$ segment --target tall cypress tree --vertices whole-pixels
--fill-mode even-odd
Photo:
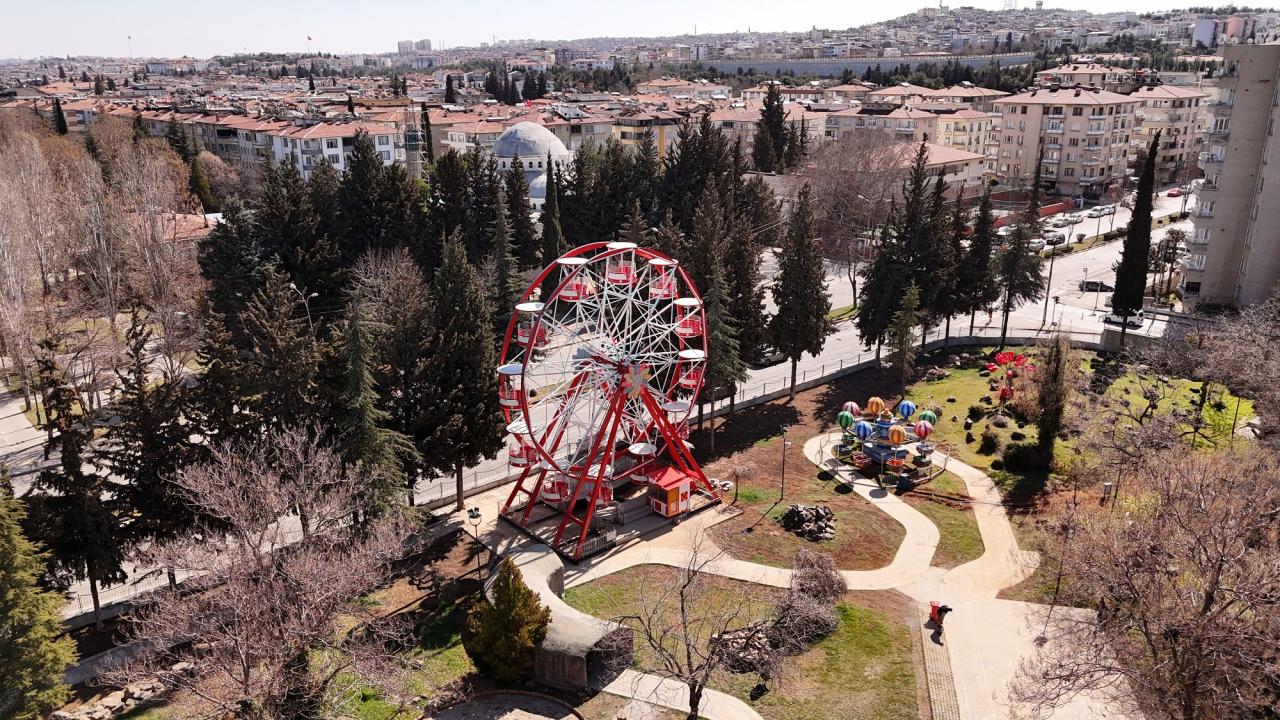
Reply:
[[[372,496],[365,499],[364,513],[376,512],[391,502],[405,484],[405,463],[415,461],[418,456],[416,448],[406,435],[388,426],[390,414],[378,406],[372,371],[374,360],[360,305],[358,301],[349,304],[340,360],[345,381],[336,403],[337,445],[345,462],[368,469],[377,479],[372,488]]]
[[[432,168],[429,182],[428,215],[430,227],[430,237],[437,245],[456,230],[461,230],[466,227],[470,202],[468,186],[468,164],[467,157],[450,148],[438,158]],[[422,256],[417,259],[430,274],[439,262],[438,253],[434,264],[423,262]]]
[[[366,250],[377,243],[375,239],[382,224],[384,209],[379,201],[384,166],[371,136],[363,131],[357,131],[342,180],[339,195],[341,233],[339,247],[346,264],[350,264]]]
[[[728,243],[728,228],[722,207],[721,197],[713,186],[708,185],[704,190],[699,201],[692,234],[688,237],[688,241],[676,256],[695,287],[702,289],[708,288],[714,264],[720,261],[721,255]]]
[[[438,470],[454,472],[456,485],[456,508],[464,508],[464,469],[469,465],[496,454],[503,444],[504,421],[498,401],[498,391],[490,313],[481,284],[468,261],[457,233],[445,245],[441,269],[435,276],[436,316],[434,350],[426,372],[430,385],[437,390],[431,404],[434,415],[431,443]]]
[[[994,223],[990,193],[990,186],[985,186],[979,204],[973,232],[969,239],[968,245],[957,268],[955,286],[962,296],[957,305],[957,312],[968,312],[970,316],[969,332],[972,336],[976,312],[988,308],[999,298],[999,287],[995,281],[993,269]]]
[[[467,174],[469,199],[466,221],[463,227],[463,238],[471,262],[480,262],[494,250],[488,245],[491,229],[501,206],[501,191],[502,183],[495,156],[476,145],[467,155]]]
[[[522,269],[529,269],[539,266],[541,258],[540,239],[537,235],[528,198],[529,189],[526,181],[523,163],[517,159],[506,174],[504,188],[511,232],[511,242],[516,256]]]
[[[549,265],[566,252],[567,248],[560,225],[558,193],[558,171],[551,163],[549,155],[545,199],[541,216],[542,232],[542,262]],[[543,283],[541,298],[547,303],[560,281],[559,273],[551,272]]]
[[[1030,251],[1030,239],[1039,234],[1040,224],[1039,207],[1043,148],[1037,160],[1032,187],[1028,191],[1028,203],[1021,220],[1016,226],[1008,247],[998,255],[996,265],[996,279],[1002,294],[1001,306],[1002,320],[1000,347],[1004,347],[1007,340],[1009,315],[1020,303],[1039,299],[1045,290],[1045,280],[1042,273],[1043,257],[1038,253]]]
[[[203,170],[202,164],[197,156],[192,158],[189,164],[189,190],[199,202],[204,213],[214,213],[218,212],[220,205],[214,196],[208,180]]]
[[[743,360],[738,342],[739,319],[735,315],[730,304],[729,290],[725,281],[723,267],[719,258],[713,258],[704,297],[705,315],[707,326],[707,347],[705,373],[707,380],[702,400],[715,400],[721,392],[735,393],[737,385],[748,377],[748,368]],[[714,456],[715,420],[712,416],[708,440],[708,452]]]
[[[914,368],[914,358],[916,350],[915,330],[921,324],[920,311],[920,292],[915,282],[911,281],[899,300],[888,335],[888,344],[890,351],[890,362],[899,375],[899,387],[905,392]]]
[[[787,137],[786,114],[779,86],[776,82],[771,82],[768,86],[760,113],[755,144],[768,146],[757,151],[753,149],[753,155],[757,160],[757,168],[763,171],[772,170],[785,163]],[[763,158],[772,158],[773,165],[761,168],[759,160]]]
[[[434,163],[435,157],[432,127],[428,107],[424,101],[420,107],[421,127],[424,157],[427,163]]]
[[[453,83],[453,75],[447,75],[444,96],[444,102],[447,104],[454,104],[457,102],[456,93]]]
[[[69,131],[68,124],[59,98],[55,98],[53,105],[53,126],[56,133],[60,135],[66,135]]]
[[[493,248],[490,258],[493,269],[493,273],[488,304],[492,311],[493,335],[496,341],[500,342],[505,335],[510,316],[519,300],[524,288],[521,284],[516,261],[512,253],[511,232],[507,221],[505,208],[500,207],[490,230],[489,246]]]
[[[151,134],[144,120],[140,111],[135,111],[132,117],[131,125],[132,135],[132,141],[136,144],[150,137]]]
[[[964,240],[967,227],[963,187],[949,216],[949,224],[945,227],[940,224],[939,231],[943,236],[937,244],[945,257],[939,259],[938,266],[940,272],[935,282],[939,283],[933,295],[933,303],[929,310],[934,319],[942,318],[945,323],[944,344],[949,347],[951,321],[962,305],[963,293],[957,284],[959,265],[965,254]]]
[[[166,134],[166,140],[171,147],[185,163],[190,163],[194,156],[193,150],[190,139],[177,119],[175,110],[171,117]]]
[[[314,336],[303,299],[283,274],[269,269],[265,274],[263,285],[243,309],[243,322],[248,348],[238,366],[244,375],[240,385],[253,403],[264,427],[269,430],[283,430],[291,427],[304,426],[321,418],[325,398],[321,396],[320,371],[326,352]]]
[[[71,694],[63,681],[63,673],[76,659],[75,645],[71,637],[65,633],[61,611],[65,601],[58,593],[40,588],[39,581],[44,569],[45,555],[23,535],[21,528],[26,516],[22,502],[0,491],[0,620],[0,677],[5,678],[0,690],[0,716],[24,720],[42,717],[63,704]]]
[[[770,335],[774,344],[791,362],[790,398],[794,399],[798,361],[804,353],[816,354],[821,351],[833,327],[827,315],[830,310],[830,299],[826,288],[823,261],[816,242],[809,188],[807,183],[802,189],[792,210],[787,233],[781,247],[778,260],[779,270],[772,289],[777,312],[770,322]]]
[[[1150,145],[1136,192],[1136,199],[1116,272],[1116,281],[1112,299],[1113,312],[1126,318],[1132,315],[1142,308],[1149,275],[1153,200],[1155,177],[1155,163],[1158,153],[1160,134],[1158,130]]]

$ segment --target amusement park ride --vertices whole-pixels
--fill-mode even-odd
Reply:
[[[706,344],[705,318],[700,295],[676,260],[623,241],[577,247],[545,267],[524,293],[509,322],[498,368],[501,404],[507,420],[509,462],[521,472],[501,511],[502,517],[572,559],[579,559],[613,545],[618,525],[630,520],[636,510],[674,519],[719,501],[719,492],[694,459],[688,442],[689,416],[702,387]]]
[[[836,449],[837,456],[848,462],[865,475],[874,476],[882,485],[887,481],[904,491],[931,479],[942,471],[933,467],[933,446],[926,441],[938,420],[937,413],[930,409],[921,411],[917,420],[913,420],[917,410],[915,403],[905,399],[898,403],[895,414],[880,397],[871,397],[863,409],[854,402],[846,402],[837,417],[837,423],[842,429],[841,441]],[[913,454],[910,444],[915,445]]]

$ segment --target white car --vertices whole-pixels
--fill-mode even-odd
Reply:
[[[1046,242],[1044,238],[1040,237],[1035,237],[1028,240],[1028,250],[1031,252],[1038,252],[1043,250],[1046,246]]]
[[[1087,213],[1087,217],[1092,218],[1097,218],[1113,214],[1117,211],[1114,205],[1100,205],[1093,208]]]
[[[1076,212],[1078,213],[1072,213],[1065,216],[1069,221],[1068,225],[1069,224],[1077,224],[1084,221],[1085,217],[1084,213]]]
[[[1103,318],[1103,322],[1107,324],[1120,325],[1126,325],[1131,328],[1140,328],[1144,325],[1145,315],[1143,310],[1139,310],[1130,314],[1125,318],[1114,312],[1108,314]]]
[[[1073,223],[1070,214],[1059,214],[1049,221],[1050,226],[1057,228],[1067,227]]]

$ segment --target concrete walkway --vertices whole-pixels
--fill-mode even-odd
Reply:
[[[39,469],[46,464],[43,453],[46,434],[32,425],[23,412],[24,402],[21,393],[1,392],[0,397],[0,465],[8,468],[16,495],[22,496],[29,488]]]

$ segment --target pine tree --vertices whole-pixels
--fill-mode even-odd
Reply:
[[[523,164],[518,158],[506,174],[504,187],[511,230],[511,241],[521,269],[529,269],[539,266],[541,257],[540,239],[537,235],[528,198],[529,191]]]
[[[499,565],[488,594],[492,601],[486,598],[473,609],[467,619],[467,631],[464,635],[464,648],[478,669],[485,675],[505,683],[514,683],[525,679],[532,671],[536,651],[546,636],[551,610],[541,605],[538,595],[525,584],[520,571],[509,557]]]
[[[993,266],[994,222],[989,186],[985,186],[981,197],[974,225],[974,230],[956,273],[956,289],[964,295],[957,305],[957,312],[968,312],[970,316],[969,334],[973,333],[975,316],[978,311],[989,307],[999,298],[999,288],[994,278]]]
[[[456,92],[454,88],[452,75],[447,75],[444,96],[444,102],[447,104],[456,104],[457,100],[456,96]]]
[[[35,484],[47,493],[33,500],[31,507],[35,538],[49,549],[54,569],[76,580],[88,580],[96,623],[101,628],[99,588],[124,581],[124,534],[119,522],[113,485],[103,476],[84,470],[84,458],[92,433],[80,416],[77,391],[69,385],[55,361],[56,342],[46,339],[41,344],[41,355],[37,361],[46,407],[49,427],[53,434],[46,451],[59,450],[59,464],[41,472]]]
[[[469,259],[473,262],[480,262],[494,251],[488,245],[491,229],[502,204],[501,197],[502,182],[496,159],[493,155],[477,146],[467,153],[469,203],[463,235]]]
[[[303,299],[283,274],[268,269],[262,286],[247,303],[243,311],[244,331],[248,346],[239,365],[244,375],[239,384],[251,400],[265,430],[279,430],[306,425],[320,419],[323,410],[319,383],[321,366],[325,359],[324,350],[314,336]]]
[[[246,303],[262,285],[267,267],[261,246],[257,243],[251,217],[237,204],[233,203],[224,212],[223,219],[197,244],[197,260],[201,274],[208,284],[204,294],[210,310],[221,318],[230,334],[229,342],[239,347],[244,347],[242,313]]]
[[[131,125],[133,142],[136,144],[150,137],[150,132],[142,116],[140,111],[136,111],[132,118]]]
[[[69,132],[68,125],[61,103],[60,99],[55,98],[53,105],[53,124],[55,132],[60,135],[65,135]]]
[[[117,371],[121,391],[113,409],[121,420],[108,427],[98,452],[99,463],[118,482],[116,496],[129,520],[125,529],[128,541],[134,543],[168,539],[196,521],[172,480],[181,468],[199,458],[198,447],[189,442],[191,431],[187,424],[188,392],[180,379],[169,378],[153,384],[149,374],[150,364],[148,346],[153,334],[135,311],[126,334],[124,367]]]
[[[345,382],[336,404],[337,446],[344,462],[368,469],[377,479],[370,491],[374,494],[365,500],[364,513],[375,513],[393,501],[405,483],[405,463],[418,460],[417,449],[405,434],[388,427],[389,413],[377,405],[378,395],[374,385],[372,368],[374,361],[359,301],[349,304],[340,360]]]
[[[748,369],[742,357],[738,341],[739,318],[735,317],[730,304],[729,290],[725,281],[723,267],[718,257],[711,263],[711,272],[704,297],[704,313],[707,325],[707,342],[705,372],[706,382],[702,400],[711,399],[714,411],[714,401],[722,392],[726,392],[732,397],[736,392],[737,385],[747,379]],[[714,456],[715,420],[712,416],[708,440],[708,452]]]
[[[435,276],[436,313],[434,351],[426,374],[437,393],[431,404],[435,414],[432,459],[439,463],[437,470],[450,470],[455,474],[457,509],[464,507],[463,472],[466,466],[497,453],[503,445],[504,421],[498,401],[498,391],[490,313],[481,284],[471,267],[457,233],[445,245],[441,269]]]
[[[63,683],[63,673],[76,661],[76,648],[73,639],[65,633],[61,611],[65,601],[58,593],[42,589],[38,583],[44,570],[45,556],[23,534],[21,528],[26,516],[22,502],[0,491],[0,677],[5,678],[0,690],[0,717],[22,720],[37,720],[62,705],[70,696],[69,688]]]
[[[101,75],[97,75],[94,79],[93,93],[97,96],[102,96],[105,90],[103,79]]]
[[[356,114],[356,110],[353,98],[351,94],[347,94],[347,113],[353,116],[357,115]]]
[[[762,172],[774,172],[778,166],[778,159],[774,152],[774,145],[770,131],[767,126],[761,124],[758,128],[753,141],[752,156],[756,170]]]
[[[679,249],[676,257],[696,288],[708,288],[713,266],[719,259],[729,241],[727,224],[721,207],[722,199],[714,186],[708,185],[704,190],[698,204],[693,231],[684,247]]]
[[[1155,177],[1155,163],[1158,153],[1160,134],[1158,130],[1150,145],[1136,192],[1136,199],[1121,253],[1121,258],[1116,271],[1115,289],[1112,296],[1112,308],[1114,313],[1127,319],[1142,308],[1147,285],[1150,266],[1152,216]],[[1127,329],[1127,325],[1122,325],[1122,333]]]
[[[524,289],[519,276],[516,261],[512,253],[511,233],[505,210],[501,206],[490,229],[490,239],[487,244],[493,249],[489,259],[493,268],[493,275],[490,288],[489,305],[492,311],[493,337],[500,342],[505,336],[510,315],[519,301]]]
[[[308,89],[310,93],[315,93],[316,87],[314,75],[308,75]]]
[[[537,81],[535,75],[531,72],[526,72],[522,85],[522,96],[527,100],[535,99],[537,96]]]
[[[66,80],[67,76],[64,68],[62,64],[59,64],[58,67],[59,80]]]
[[[382,244],[377,240],[385,215],[379,197],[384,171],[384,166],[370,135],[363,131],[357,131],[339,192],[341,234],[339,238],[339,248],[346,264],[350,264],[367,249]]]
[[[963,301],[962,292],[957,284],[960,263],[964,256],[965,250],[964,240],[967,227],[963,188],[962,187],[949,217],[949,223],[945,226],[940,222],[938,231],[942,235],[937,242],[941,255],[936,266],[939,271],[936,280],[938,285],[933,294],[933,301],[929,311],[935,321],[940,318],[945,322],[944,339],[944,346],[949,347],[951,322],[954,315],[959,312]]]
[[[431,171],[429,186],[428,212],[430,238],[437,249],[443,238],[466,227],[470,202],[468,184],[468,163],[466,157],[455,150],[449,149],[437,159]],[[435,253],[434,262],[425,262],[421,252],[415,255],[428,273],[432,273],[439,262],[439,254]]]
[[[1073,360],[1069,338],[1064,333],[1057,333],[1051,340],[1042,360],[1036,370],[1040,415],[1036,422],[1038,433],[1037,444],[1047,470],[1053,465],[1057,435],[1061,432],[1071,390],[1075,365]]]
[[[759,134],[761,130],[765,131],[764,137],[770,144],[769,152],[774,159],[775,167],[784,161],[786,150],[787,131],[786,124],[786,113],[778,82],[769,83],[760,113],[760,120],[758,124],[756,143],[761,143]]]
[[[659,185],[661,181],[661,164],[654,134],[652,128],[645,128],[635,148],[632,167],[633,169],[632,190],[647,218],[654,221],[657,210]]]
[[[791,362],[790,398],[794,399],[798,360],[805,352],[815,355],[821,351],[833,327],[827,316],[830,310],[830,299],[826,289],[824,268],[814,232],[809,186],[805,183],[792,210],[787,232],[778,256],[779,271],[772,288],[773,298],[778,309],[770,324],[770,335],[774,344]]]
[[[914,366],[914,358],[917,346],[915,335],[916,329],[921,323],[920,312],[920,291],[913,280],[902,295],[895,313],[888,337],[888,344],[890,351],[890,362],[899,375],[899,385],[904,392],[910,381]]]
[[[751,232],[743,217],[735,218],[730,230],[730,237],[734,239],[727,244],[724,250],[723,268],[731,268],[732,272],[725,272],[728,292],[727,304],[730,312],[737,322],[737,338],[740,357],[745,364],[755,363],[761,359],[767,335],[769,320],[765,310],[761,268],[762,248],[757,239]]]
[[[194,155],[191,145],[190,139],[177,120],[175,111],[168,125],[166,135],[166,139],[170,146],[185,163],[190,163]]]
[[[1021,222],[1017,224],[1008,247],[996,257],[996,281],[1001,290],[1002,323],[1000,349],[1006,345],[1008,325],[1010,313],[1022,302],[1038,300],[1044,292],[1045,282],[1042,272],[1042,255],[1030,251],[1029,239],[1039,234],[1040,221],[1039,208],[1042,162],[1038,157],[1034,174],[1034,181],[1028,193],[1028,203]]]
[[[218,201],[214,196],[208,180],[203,170],[202,164],[198,156],[192,158],[189,165],[189,188],[192,194],[200,203],[203,213],[217,213],[220,207]]]
[[[420,111],[421,127],[423,149],[423,153],[427,163],[434,163],[435,159],[433,136],[430,117],[428,108],[425,102],[422,102]]]

